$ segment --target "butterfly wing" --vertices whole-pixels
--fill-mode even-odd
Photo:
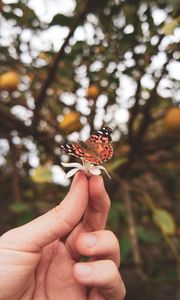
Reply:
[[[110,128],[106,127],[101,130],[97,131],[95,134],[91,135],[89,139],[85,142],[80,142],[78,143],[61,145],[60,147],[63,151],[64,153],[75,156],[81,158],[90,163],[97,165],[101,164],[105,162],[111,158],[113,154],[113,148],[111,144],[111,135],[112,131]]]
[[[110,128],[106,127],[102,129],[98,131],[93,135],[90,136],[86,143],[88,146],[88,147],[94,155],[94,156],[96,156],[91,159],[95,161],[92,161],[93,164],[101,164],[105,162],[111,158],[113,154],[113,148],[111,144],[112,143],[111,136],[112,131]]]
[[[84,151],[83,147],[78,143],[72,143],[74,144],[70,144],[60,145],[60,149],[66,154],[71,155],[78,157],[83,158],[85,154]]]

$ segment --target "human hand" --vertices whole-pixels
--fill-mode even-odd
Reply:
[[[77,173],[74,178],[69,192],[65,198],[58,206],[27,224],[9,231],[0,238],[0,300],[47,300],[45,299],[54,300],[84,300],[88,299],[99,300],[107,299],[116,300],[120,300],[124,299],[125,291],[124,285],[118,270],[120,259],[118,242],[113,233],[104,229],[110,205],[110,200],[105,190],[102,178],[99,176],[93,176],[87,179],[83,173]],[[89,262],[78,262],[84,255],[89,257]]]

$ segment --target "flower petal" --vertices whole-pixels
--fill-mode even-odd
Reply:
[[[82,169],[84,167],[79,163],[74,162],[72,163],[65,163],[61,162],[61,165],[65,167],[73,167]]]
[[[96,175],[100,175],[101,173],[101,169],[100,171],[99,167],[93,167],[88,170],[91,174]]]
[[[103,170],[110,179],[111,179],[111,177],[105,168],[106,167],[100,166],[97,167],[102,170]]]
[[[65,178],[67,179],[71,177],[77,172],[79,171],[79,168],[75,168],[69,171],[69,172],[65,174]]]

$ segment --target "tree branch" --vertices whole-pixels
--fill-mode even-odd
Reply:
[[[127,214],[126,214],[128,226],[129,234],[132,246],[132,250],[133,262],[137,269],[138,274],[140,275],[143,280],[145,280],[147,279],[142,269],[142,261],[141,259],[139,246],[137,234],[136,230],[136,226],[133,209],[132,205],[131,196],[130,198],[129,188],[126,182],[121,180],[115,175],[115,177],[113,176],[117,181],[119,186],[120,183],[120,195],[124,202]]]
[[[54,153],[54,149],[56,145],[58,148],[58,144],[55,142],[54,137],[46,132],[42,131],[40,132],[36,131],[32,131],[31,127],[26,125],[20,120],[10,113],[10,112],[1,102],[0,109],[0,126],[8,132],[15,130],[17,131],[19,135],[23,137],[32,136],[38,144],[43,146],[47,152],[48,153],[53,156],[53,159],[58,163],[60,163],[60,157]]]
[[[157,88],[166,70],[166,68],[170,61],[172,57],[172,53],[171,52],[168,56],[166,63],[165,63],[161,72],[161,74],[157,80],[156,81],[155,86],[151,93],[150,97],[146,102],[143,109],[143,119],[141,124],[136,135],[136,145],[139,145],[140,141],[141,143],[142,138],[146,131],[151,120],[151,108],[156,100],[157,98]]]
[[[133,134],[133,127],[134,121],[136,117],[139,110],[138,111],[139,105],[140,96],[141,86],[141,77],[143,76],[139,76],[138,80],[137,85],[135,96],[135,101],[134,105],[131,110],[131,113],[128,124],[128,130],[129,140],[130,144],[133,144],[134,137]]]
[[[43,84],[39,94],[35,102],[34,116],[33,119],[32,125],[34,130],[36,129],[39,119],[39,114],[43,104],[45,103],[47,96],[47,90],[49,87],[55,76],[59,61],[64,57],[65,53],[65,49],[68,44],[70,39],[73,35],[76,28],[83,22],[86,17],[92,6],[93,1],[89,0],[87,0],[85,6],[83,10],[77,18],[75,24],[71,29],[69,33],[59,51],[56,55],[52,64],[49,69],[49,71],[46,79]]]
[[[12,194],[16,202],[17,200],[17,202],[21,201],[21,192],[20,177],[19,172],[17,166],[17,162],[18,158],[17,157],[17,153],[15,145],[13,144],[11,136],[9,134],[8,139],[10,149],[10,153],[12,164],[13,169],[12,176]]]
[[[9,130],[16,130],[26,136],[27,135],[32,134],[32,131],[30,127],[25,125],[22,121],[18,119],[12,114],[11,113],[7,107],[1,103],[0,108],[0,123],[3,127],[3,125]]]

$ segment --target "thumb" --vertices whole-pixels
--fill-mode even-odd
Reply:
[[[77,173],[74,178],[70,189],[64,200],[57,206],[45,214],[22,226],[11,230],[6,233],[2,236],[3,240],[10,243],[8,243],[11,249],[14,248],[17,250],[30,251],[39,251],[43,247],[49,244],[59,238],[62,237],[72,231],[72,230],[80,220],[84,213],[88,200],[88,184],[86,176],[82,173]]]

